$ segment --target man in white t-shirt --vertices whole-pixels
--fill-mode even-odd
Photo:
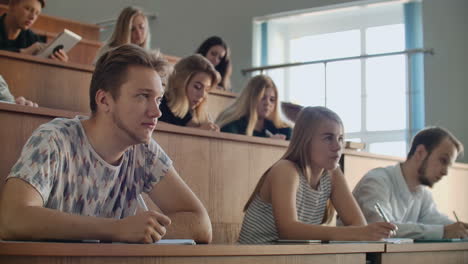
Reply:
[[[468,236],[467,223],[453,221],[437,210],[430,191],[427,187],[431,187],[443,177],[447,175],[448,169],[454,162],[458,155],[463,152],[463,145],[448,131],[439,127],[430,127],[421,131],[414,137],[411,148],[405,162],[383,168],[377,168],[370,171],[364,176],[356,186],[353,193],[369,223],[382,221],[382,216],[377,212],[375,205],[377,201],[390,221],[399,227],[395,236],[417,239],[467,238]]]
[[[161,115],[159,105],[164,93],[163,83],[170,72],[170,65],[159,56],[134,45],[124,45],[104,54],[98,61],[91,81],[90,94],[91,118],[78,116],[73,119],[58,118],[39,127],[25,145],[19,159],[8,176],[0,203],[0,238],[6,240],[36,240],[40,239],[93,240],[151,243],[164,238],[191,238],[201,243],[210,243],[212,235],[210,219],[204,206],[176,172],[170,159],[151,136]],[[138,197],[143,192],[148,194],[159,210],[150,211],[138,210]]]

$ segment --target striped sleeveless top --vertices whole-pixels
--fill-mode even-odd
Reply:
[[[275,222],[272,205],[261,200],[260,196],[257,194],[252,201],[245,214],[240,233],[238,242],[242,244],[253,244],[270,243],[276,241],[279,237],[278,231]],[[304,176],[300,175],[300,182],[297,190],[296,199],[297,216],[299,221],[308,224],[321,225],[326,209],[327,202],[331,194],[331,176],[327,173],[321,177],[316,190],[312,189]]]

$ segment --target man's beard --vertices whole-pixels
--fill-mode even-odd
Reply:
[[[430,152],[425,158],[420,166],[417,171],[418,175],[418,179],[421,185],[424,185],[429,187],[432,188],[434,183],[430,181],[429,180],[426,175],[427,166],[427,162],[430,155]]]
[[[115,125],[120,129],[125,132],[127,136],[131,138],[134,142],[141,143],[148,143],[140,138],[132,131],[127,127],[125,125],[122,120],[121,120],[119,115],[115,112],[112,113],[112,118]]]

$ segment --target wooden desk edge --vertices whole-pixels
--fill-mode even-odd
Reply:
[[[403,244],[386,244],[385,253],[393,253],[414,252],[419,252],[442,251],[457,251],[464,250],[464,251],[468,250],[468,243],[464,242],[449,242],[445,243],[425,243]]]
[[[228,140],[242,142],[276,146],[287,147],[289,143],[289,141],[278,140],[265,138],[247,136],[228,133],[223,133],[203,130],[196,128],[178,126],[162,122],[158,122],[154,133],[158,134],[158,131],[187,135]],[[89,113],[73,112],[64,110],[40,107],[36,108],[7,103],[0,103],[0,110],[19,113],[52,117],[67,118],[73,118],[77,115],[89,116]]]
[[[185,257],[194,256],[258,256],[281,255],[301,255],[334,254],[367,253],[383,252],[385,248],[383,244],[362,244],[328,245],[321,244],[313,245],[214,245],[156,245],[132,244],[68,243],[23,242],[9,242],[5,241],[0,243],[0,256],[128,256],[151,256],[155,257],[170,256]]]
[[[19,53],[1,50],[0,51],[0,57],[6,57],[10,59],[21,60],[34,63],[45,64],[51,66],[57,67],[66,68],[77,70],[93,73],[94,71],[94,66],[90,65],[74,63],[70,62],[61,62],[55,61],[51,59],[45,59],[30,55],[21,54]]]
[[[238,95],[239,94],[232,92],[228,91],[224,91],[219,89],[216,89],[216,88],[209,91],[210,94],[214,94],[218,95],[232,98],[236,98]]]

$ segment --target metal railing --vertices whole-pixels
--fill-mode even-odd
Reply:
[[[423,53],[427,53],[433,55],[435,50],[431,49],[424,49],[413,49],[396,52],[383,53],[373,54],[366,54],[358,56],[345,57],[329,59],[301,62],[290,63],[278,64],[263,66],[248,68],[241,70],[242,74],[244,75],[250,72],[261,71],[280,68],[296,67],[301,66],[315,64],[321,64],[321,63],[325,64],[333,62],[342,61],[371,58],[378,57],[391,56],[405,54]]]

